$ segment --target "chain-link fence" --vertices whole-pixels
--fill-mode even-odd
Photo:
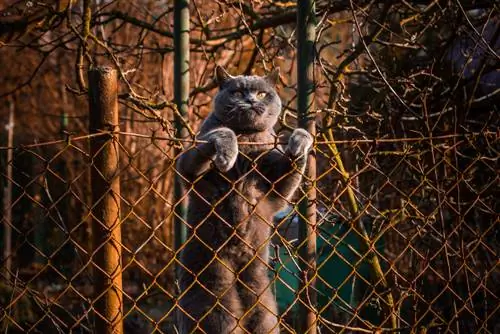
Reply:
[[[265,262],[261,250],[270,250],[265,275],[278,308],[266,310],[276,318],[281,333],[495,333],[500,332],[499,271],[498,130],[498,6],[487,2],[362,1],[234,2],[158,4],[146,1],[143,9],[125,1],[84,1],[80,6],[60,1],[57,5],[23,4],[19,12],[39,23],[22,31],[0,18],[0,35],[9,49],[0,53],[5,64],[17,47],[40,52],[42,58],[23,56],[23,66],[7,72],[3,95],[7,135],[1,135],[0,157],[3,265],[0,281],[1,330],[12,333],[179,333],[179,314],[187,313],[181,302],[186,290],[178,279],[186,271],[214,304],[198,315],[184,314],[200,325],[191,332],[203,334],[203,320],[220,306],[236,320],[238,333],[253,333],[244,320],[258,305],[264,292],[245,283],[246,268],[254,262]],[[284,105],[273,142],[239,141],[241,159],[248,160],[237,178],[220,173],[217,200],[204,198],[211,209],[206,214],[233,228],[231,238],[248,247],[253,256],[239,269],[228,268],[219,248],[213,248],[186,219],[188,196],[200,196],[200,179],[186,180],[176,165],[180,157],[206,141],[195,137],[201,122],[208,114],[218,87],[212,75],[217,62],[233,74],[268,73],[277,66],[281,69],[277,88]],[[272,149],[284,153],[288,134],[299,126],[315,135],[307,168],[289,171],[303,175],[300,187],[273,218],[265,219],[255,210],[232,220],[224,216],[224,198],[236,193],[242,205],[257,207],[238,187],[251,174],[267,179],[259,164]],[[208,289],[203,273],[212,263],[231,273],[238,291],[248,290],[255,301],[236,314],[225,305],[226,294]],[[255,218],[272,231],[257,247],[247,244],[237,226]],[[202,243],[211,263],[194,272],[180,256],[192,242]],[[259,156],[245,156],[245,145],[266,147]],[[85,66],[106,63],[118,70],[96,69],[84,73]],[[37,45],[26,40],[36,35]]]

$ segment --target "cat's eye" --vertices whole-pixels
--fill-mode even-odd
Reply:
[[[232,93],[234,97],[238,98],[242,98],[243,97],[243,93],[240,91],[235,91]]]
[[[265,98],[267,94],[266,92],[260,91],[256,94],[257,99],[261,100]]]

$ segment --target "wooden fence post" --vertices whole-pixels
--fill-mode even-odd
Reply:
[[[119,147],[117,133],[95,136],[90,139],[92,159],[91,174],[92,198],[92,212],[93,258],[95,281],[95,292],[94,307],[96,314],[96,333],[103,334],[123,334],[122,320],[123,316],[121,245],[120,215]],[[117,71],[107,67],[101,67],[88,71],[89,91],[89,132],[93,134],[105,131],[118,131],[118,126]]]
[[[315,186],[316,174],[316,160],[314,153],[309,156],[303,189],[306,195],[299,203],[300,222],[299,233],[300,247],[299,251],[303,282],[300,295],[300,333],[316,334],[317,330],[316,292],[315,287],[316,261],[316,190]],[[297,68],[298,90],[297,100],[298,110],[299,126],[307,130],[315,137],[316,131],[315,125],[314,94],[315,89],[313,67],[315,55],[314,45],[316,24],[315,9],[315,0],[299,0],[297,14]]]

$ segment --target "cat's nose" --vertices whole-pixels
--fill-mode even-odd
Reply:
[[[257,104],[257,102],[259,102],[253,99],[250,98],[245,101],[249,104],[248,105],[253,109],[257,109],[255,108],[254,108]]]
[[[254,104],[256,101],[255,97],[251,94],[246,94],[245,96],[245,100],[247,103]]]

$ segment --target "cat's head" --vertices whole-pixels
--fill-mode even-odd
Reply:
[[[216,79],[219,85],[219,91],[214,100],[214,114],[216,118],[226,126],[232,129],[236,132],[259,132],[269,130],[273,128],[277,121],[282,107],[280,99],[275,89],[276,83],[279,77],[279,70],[275,70],[266,76],[231,76],[222,67],[216,67]]]

